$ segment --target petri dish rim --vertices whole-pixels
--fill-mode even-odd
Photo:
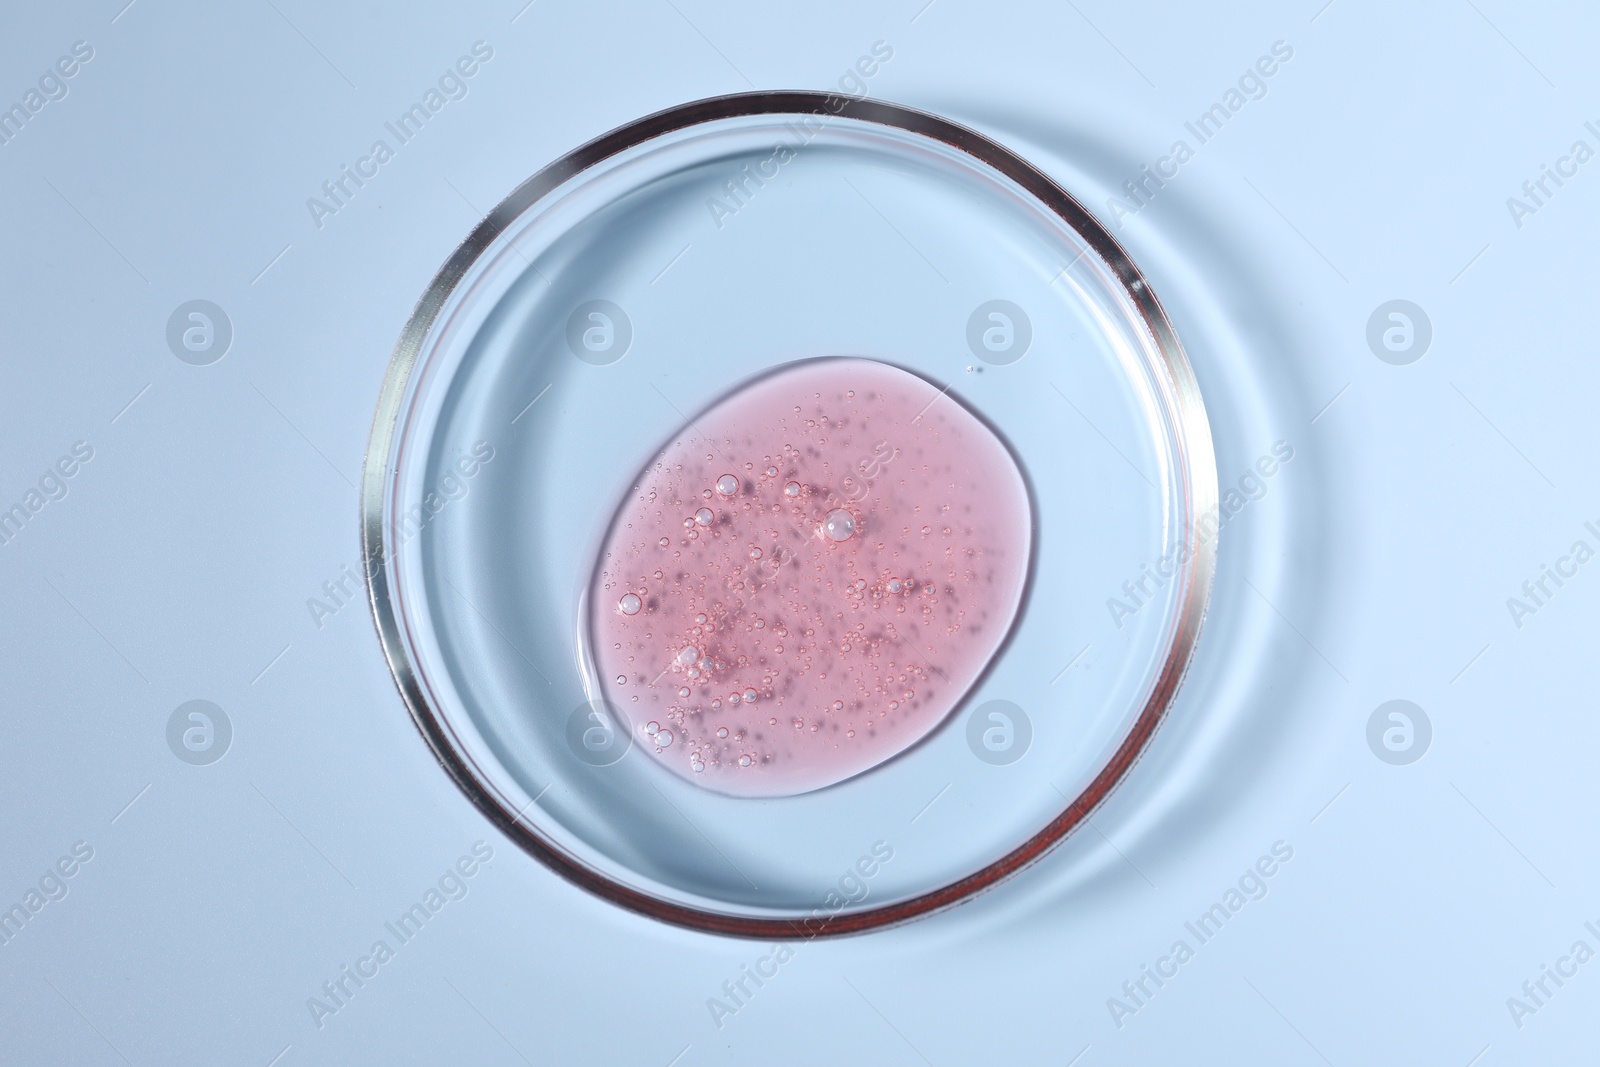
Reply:
[[[620,907],[679,927],[763,941],[842,936],[899,925],[964,902],[1029,866],[1073,833],[1128,775],[1163,721],[1191,662],[1209,601],[1216,563],[1216,539],[1197,539],[1195,517],[1212,513],[1217,503],[1215,462],[1207,417],[1196,379],[1175,331],[1148,283],[1120,244],[1073,196],[1020,156],[978,132],[933,114],[893,103],[799,90],[719,95],[669,108],[617,128],[558,158],[521,183],[476,226],[431,280],[399,337],[382,383],[364,463],[360,496],[362,550],[369,602],[387,663],[408,712],[433,754],[461,790],[500,831],[557,874]],[[721,120],[754,116],[824,115],[890,127],[929,138],[958,150],[1013,182],[1069,227],[1109,269],[1154,346],[1178,460],[1173,471],[1183,522],[1181,540],[1190,561],[1175,602],[1165,654],[1146,700],[1121,743],[1078,796],[1033,836],[983,868],[931,891],[880,906],[835,914],[773,918],[732,914],[667,900],[610,878],[541,834],[474,769],[414,664],[386,550],[387,506],[401,470],[394,454],[395,438],[413,377],[431,334],[456,290],[475,264],[526,210],[588,169],[659,137]]]

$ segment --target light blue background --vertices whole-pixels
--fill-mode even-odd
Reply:
[[[1600,964],[1587,965],[1518,1029],[1505,1002],[1600,920],[1600,873],[1594,857],[1594,609],[1600,581],[1588,566],[1518,629],[1505,603],[1599,519],[1592,434],[1595,162],[1517,228],[1505,203],[1600,118],[1594,18],[1577,7],[1494,2],[1187,5],[715,5],[704,2],[462,4],[425,13],[283,0],[234,7],[118,0],[10,11],[0,46],[0,104],[15,100],[78,39],[96,55],[0,154],[6,225],[0,358],[0,507],[10,507],[75,440],[95,456],[0,554],[6,741],[0,778],[0,906],[9,906],[79,839],[95,855],[0,953],[0,1058],[16,1063],[771,1063],[1558,1063],[1591,1056]],[[972,904],[894,932],[805,946],[720,1030],[705,1003],[770,948],[682,932],[616,910],[558,879],[491,831],[434,763],[404,713],[360,602],[315,626],[305,602],[357,558],[355,481],[392,342],[434,271],[483,213],[540,165],[622,122],[692,98],[756,88],[828,88],[879,39],[895,49],[868,92],[973,124],[1034,160],[1110,222],[1105,202],[1281,39],[1295,55],[1119,236],[1167,305],[1206,391],[1224,487],[1282,439],[1296,455],[1224,533],[1217,592],[1193,677],[1152,751],[1093,824],[1032,870]],[[306,202],[480,38],[495,58],[345,209],[316,228]],[[495,859],[320,1030],[305,1005],[480,838]],[[1135,1015],[1114,1024],[1107,1003],[1279,839],[1295,857]],[[174,359],[163,337],[171,309],[199,296],[229,311],[233,349],[208,368]],[[232,717],[232,750],[205,768],[180,763],[164,742],[171,709],[202,697]],[[1435,338],[1420,363],[1391,367],[1366,348],[1368,314],[1394,297],[1426,308]],[[1435,736],[1419,763],[1390,767],[1366,748],[1367,716],[1394,697],[1423,706]]]

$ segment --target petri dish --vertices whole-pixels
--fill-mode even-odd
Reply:
[[[834,937],[900,923],[964,901],[1022,869],[1072,833],[1128,774],[1168,710],[1195,648],[1212,582],[1217,489],[1209,427],[1190,365],[1155,295],[1123,250],[1068,193],[1011,151],[959,124],[904,106],[827,94],[782,91],[711,98],[649,116],[584,145],[526,180],[474,229],[425,291],[397,345],[378,402],[362,483],[362,535],[371,603],[384,652],[409,712],[447,774],[502,831],[559,874],[620,906],[684,927],[753,938]]]

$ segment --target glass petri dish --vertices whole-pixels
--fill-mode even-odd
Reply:
[[[649,116],[584,145],[527,180],[478,225],[431,282],[399,340],[380,397],[362,479],[363,549],[379,638],[407,708],[441,764],[489,820],[554,871],[618,905],[685,927],[754,938],[832,937],[906,921],[966,900],[1026,866],[1074,831],[1127,775],[1169,708],[1194,650],[1212,582],[1217,488],[1209,428],[1192,370],[1155,296],[1121,248],[1072,197],[1015,154],[969,129],[908,107],[813,92],[720,96]]]

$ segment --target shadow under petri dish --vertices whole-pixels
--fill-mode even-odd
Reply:
[[[640,747],[661,767],[710,791],[736,797],[780,797],[810,792],[860,774],[906,750],[938,726],[957,707],[1004,641],[1024,597],[1033,521],[1024,475],[1004,442],[947,391],[890,364],[859,358],[821,358],[790,364],[741,387],[691,419],[639,475],[610,524],[587,595],[594,693],[622,710]]]

